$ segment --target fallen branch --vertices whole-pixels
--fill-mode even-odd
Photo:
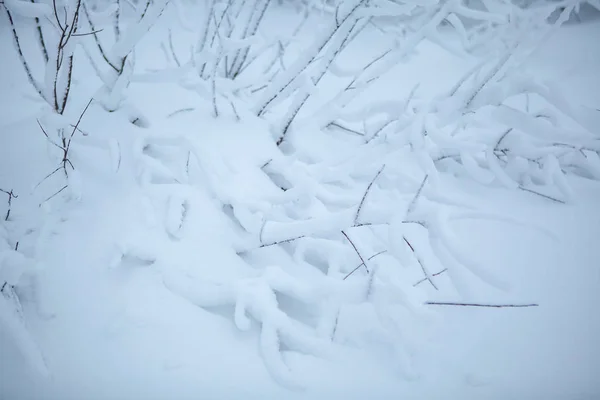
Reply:
[[[531,193],[549,200],[558,203],[562,204],[566,204],[566,202],[564,201],[548,195],[526,188],[522,186],[517,187],[523,191],[525,191]]]
[[[358,224],[359,215],[361,211],[365,201],[372,186],[376,180],[382,172],[385,167],[385,163],[377,173],[367,187],[359,205],[356,212],[354,220],[354,225]]]
[[[419,264],[424,274],[424,279],[428,281],[435,290],[439,290],[435,283],[434,283],[432,279],[432,275],[430,275],[423,262],[411,244],[406,238],[407,237],[403,237],[403,238],[405,242],[409,247],[413,253]]]
[[[362,262],[361,266],[362,265],[364,265],[366,272],[369,273],[369,270],[365,260],[364,259],[360,253],[355,245],[345,232],[342,230],[341,232],[346,238],[350,243],[359,257]]]
[[[42,205],[43,204],[50,200],[66,189],[68,186],[69,185],[64,185],[64,186],[52,195],[47,198],[42,202],[41,202],[39,206],[41,207]]]
[[[258,248],[270,247],[271,246],[286,243],[305,237],[304,235],[296,237],[287,239],[286,239],[269,243],[260,245]]]
[[[17,198],[19,197],[15,194],[14,193],[12,189],[9,191],[5,191],[7,190],[0,189],[0,192],[2,192],[8,195],[8,207],[6,215],[4,220],[7,221],[8,221],[11,211],[11,206],[12,200],[13,198]]]
[[[528,304],[490,304],[468,303],[441,302],[425,302],[424,304],[428,305],[449,306],[458,306],[477,307],[500,308],[517,308],[532,307],[536,307],[540,305],[534,303]]]

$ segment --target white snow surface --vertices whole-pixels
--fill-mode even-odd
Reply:
[[[45,106],[35,96],[14,52],[9,26],[1,25],[0,40],[0,189],[15,191],[10,219],[0,226],[0,282],[15,284],[22,308],[16,314],[8,297],[0,295],[0,399],[8,399],[433,399],[600,399],[600,183],[596,180],[549,171],[548,179],[567,204],[560,204],[517,188],[518,174],[504,171],[489,153],[478,159],[468,152],[456,155],[465,168],[438,172],[416,153],[388,151],[383,140],[359,151],[360,138],[304,123],[289,135],[293,152],[280,151],[267,123],[239,106],[239,122],[225,101],[219,106],[223,114],[214,119],[210,102],[174,83],[134,83],[127,89],[127,102],[136,106],[109,113],[93,102],[72,144],[70,160],[76,167],[66,179],[62,170],[44,179],[60,162],[60,151],[46,140],[35,119],[44,122]],[[569,101],[582,103],[586,121],[597,128],[600,99],[600,22],[587,21],[561,28],[533,54],[528,67],[542,80],[553,80]],[[412,60],[394,68],[360,99],[361,104],[401,104],[418,82],[420,96],[433,98],[451,87],[474,63],[448,54],[431,42],[423,42]],[[101,84],[84,61],[74,77],[81,100],[68,111],[74,121]],[[537,303],[539,307],[507,309],[427,306],[425,300],[492,303]],[[158,68],[164,57],[147,40],[136,49],[137,71]],[[356,210],[366,188],[384,164],[383,170],[366,197],[359,219],[390,223],[390,227],[350,227],[356,220]],[[364,258],[386,250],[342,281],[362,261],[340,230],[344,231]],[[432,216],[429,234],[416,224],[401,224],[426,214]],[[423,198],[411,209],[410,203],[425,174],[429,172]],[[135,43],[126,36],[112,51],[123,56]],[[32,8],[13,0],[10,5],[41,16],[45,8]],[[429,275],[449,269],[433,278],[439,291],[423,279],[422,261]],[[129,122],[141,111],[150,124],[142,128]],[[352,52],[372,51],[366,39],[353,44]],[[24,48],[35,48],[34,36],[23,35]],[[0,215],[5,216],[7,195],[0,193]],[[600,171],[600,161],[590,155],[591,168]],[[381,194],[388,188],[396,194],[392,201]],[[65,191],[47,201],[67,180]],[[417,253],[413,253],[402,237],[409,238]],[[433,197],[443,205],[434,210]]]

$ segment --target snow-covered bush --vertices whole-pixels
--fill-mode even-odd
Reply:
[[[526,191],[556,202],[569,202],[572,191],[563,174],[573,172],[600,180],[598,116],[566,101],[552,82],[544,82],[528,71],[527,61],[534,50],[576,10],[580,2],[536,2],[525,5],[503,0],[349,0],[331,1],[209,0],[192,3],[180,0],[95,2],[88,0],[46,3],[11,0],[4,3],[19,58],[31,84],[54,112],[39,125],[53,145],[63,151],[59,170],[75,170],[67,154],[87,106],[75,125],[63,118],[72,95],[72,74],[79,42],[103,84],[94,98],[111,113],[124,105],[127,87],[134,82],[176,83],[198,94],[200,121],[173,112],[159,128],[91,134],[110,153],[112,173],[131,187],[147,226],[135,234],[119,233],[116,242],[117,254],[109,265],[115,269],[131,258],[158,271],[168,290],[207,310],[226,309],[239,331],[258,331],[260,351],[268,371],[285,386],[302,387],[301,379],[285,364],[288,351],[334,358],[340,347],[378,340],[391,348],[402,374],[413,377],[412,359],[429,316],[425,295],[440,292],[469,297],[469,274],[501,291],[511,287],[498,272],[479,265],[452,231],[451,222],[462,219],[511,219],[485,214],[456,199],[444,184],[446,174],[470,178],[484,185]],[[463,57],[473,67],[451,88],[439,88],[433,97],[416,85],[406,97],[374,101],[371,91],[385,76],[417,54],[426,42]],[[172,16],[155,29],[166,41],[149,44],[161,49],[172,63],[161,70],[152,60],[145,71],[134,71],[134,49],[163,13]],[[31,19],[46,66],[45,80],[38,79],[19,41],[17,14]],[[0,250],[0,279],[15,285],[25,260],[18,252]],[[284,32],[268,32],[267,21],[289,11],[292,21]],[[381,41],[359,60],[354,44],[375,37]],[[66,174],[71,186],[95,175]],[[43,127],[51,125],[60,133],[58,143]],[[329,141],[341,132],[347,134],[347,140]]]

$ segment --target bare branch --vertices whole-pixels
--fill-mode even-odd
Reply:
[[[361,136],[365,136],[365,134],[363,133],[344,126],[336,122],[332,122],[327,126],[333,126],[345,131]]]
[[[39,17],[35,17],[36,28],[38,36],[38,40],[41,48],[44,59],[46,63],[48,62],[49,58],[46,45],[45,42],[43,32],[41,26]],[[35,0],[29,0],[32,2],[30,3],[35,3]]]
[[[65,109],[67,104],[68,98],[70,92],[72,79],[73,63],[73,58],[74,58],[73,54],[71,54],[68,59],[68,63],[67,69],[68,67],[67,81],[66,85],[61,104],[61,110],[60,108],[61,114]]]
[[[182,66],[178,58],[174,49],[174,47],[172,39],[172,32],[170,28],[168,31],[168,42],[170,51],[173,58],[173,59],[178,67]]]
[[[13,37],[20,61],[23,66],[30,84],[31,84],[42,99],[46,100],[41,85],[37,82],[33,76],[32,72],[27,61],[26,60],[21,47],[18,34],[11,14],[7,7],[4,7],[10,23]]]
[[[468,303],[442,302],[425,302],[424,304],[428,305],[449,306],[455,306],[478,307],[501,308],[514,308],[533,307],[537,307],[540,305],[535,303],[527,304],[490,304]]]
[[[425,277],[424,279],[428,281],[435,290],[439,290],[435,283],[434,283],[432,279],[432,275],[430,275],[425,265],[414,248],[411,244],[406,238],[407,237],[403,237],[403,238],[405,242],[409,247],[413,253],[419,264],[423,272]]]
[[[35,189],[41,185],[45,180],[49,178],[62,168],[64,167],[61,165],[59,165],[56,169],[44,177],[39,183],[35,185],[34,189]]]
[[[366,262],[363,258],[362,256],[355,245],[346,233],[342,230],[341,232],[346,238],[350,243],[359,257],[362,262],[361,266],[362,265],[364,265],[366,271],[369,273],[369,269]]]
[[[38,125],[47,139],[51,144],[55,146],[61,150],[65,150],[63,148],[53,141],[52,141],[43,127],[39,121],[40,120],[36,120],[38,124]]]
[[[103,29],[100,29],[89,32],[81,33],[73,33],[72,37],[73,36],[77,37],[79,36],[83,36],[94,35],[98,33],[103,31]]]
[[[80,115],[78,120],[74,127],[72,132],[67,143],[65,150],[66,155],[67,155],[69,150],[72,139],[75,133],[78,129],[78,127],[82,119],[89,107],[93,100],[93,99],[94,98],[90,99],[86,106]]]
[[[345,280],[361,267],[366,264],[362,263],[361,263],[343,278],[342,280]],[[387,250],[383,250],[369,257],[367,260],[368,261],[382,254],[387,252]]]
[[[62,25],[59,18],[58,13],[57,7],[56,0],[54,0],[52,1],[53,7],[53,12],[57,23],[60,30],[63,32],[66,30]]]
[[[303,235],[301,236],[300,236],[292,238],[274,242],[260,245],[259,248],[262,248],[280,244],[291,242],[301,238],[302,238],[306,237]]]
[[[8,195],[8,207],[6,215],[4,220],[7,221],[8,221],[11,211],[11,206],[13,197],[14,198],[18,198],[18,195],[14,194],[13,190],[8,191],[1,189],[0,188],[0,192],[2,192]]]
[[[68,187],[68,185],[64,185],[64,186],[52,195],[47,198],[41,203],[40,202],[40,206],[46,202],[50,200],[56,196]]]
[[[422,279],[418,281],[414,284],[413,283],[413,287],[415,287],[424,282],[427,281],[427,278],[422,278]],[[449,269],[445,268],[444,269],[438,272],[431,275],[433,277],[437,276],[447,271]]]
[[[415,194],[408,207],[407,212],[407,217],[413,212],[419,197],[425,185],[428,178],[428,174],[427,176],[426,174],[419,188]]]
[[[548,195],[543,194],[539,192],[526,188],[522,186],[519,186],[519,189],[536,195],[561,204],[566,204],[566,202],[562,200],[552,197]]]
[[[86,3],[84,1],[83,6],[83,10],[89,25],[90,25],[95,42],[100,54],[106,63],[113,69],[117,72],[120,72],[118,68],[110,61],[103,47],[97,34],[98,30],[96,30],[93,22],[90,16]]]
[[[361,211],[368,194],[371,188],[375,181],[379,176],[382,172],[385,167],[384,163],[367,187],[355,214],[354,223],[355,225],[358,224],[359,215]]]
[[[176,110],[167,115],[167,118],[170,118],[178,114],[186,112],[190,112],[195,110],[195,108],[191,107],[187,108]]]

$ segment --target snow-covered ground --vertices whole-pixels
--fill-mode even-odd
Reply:
[[[443,227],[458,251],[441,262],[420,226],[409,226],[398,234],[409,238],[430,274],[449,269],[435,277],[436,291],[414,259],[404,268],[389,255],[412,258],[406,247],[382,247],[394,234],[396,213],[385,211],[389,203],[405,211],[423,178],[422,164],[410,151],[394,150],[394,141],[365,145],[361,137],[336,130],[321,130],[304,120],[278,149],[268,122],[251,114],[243,101],[236,103],[240,121],[224,101],[218,119],[212,116],[211,102],[175,83],[132,81],[126,99],[146,116],[148,127],[130,123],[136,111],[126,107],[110,114],[94,102],[83,118],[68,159],[76,167],[66,179],[62,170],[44,179],[59,164],[61,151],[47,141],[35,120],[47,123],[14,50],[10,29],[3,18],[0,35],[0,189],[14,191],[9,220],[0,225],[0,238],[27,258],[32,272],[19,293],[24,326],[12,325],[7,305],[0,312],[0,398],[7,399],[434,399],[600,399],[600,182],[577,174],[564,175],[573,195],[563,204],[527,191],[474,182],[477,171],[457,172],[449,165],[431,189],[428,183],[418,205],[428,213],[437,198]],[[567,100],[582,105],[598,130],[600,99],[600,21],[594,19],[564,26],[547,39],[526,64],[537,77],[555,82]],[[433,43],[423,42],[413,56],[386,75],[359,99],[361,105],[404,99],[420,81],[419,97],[432,99],[452,86],[474,63],[474,58],[450,55]],[[75,74],[74,121],[101,84],[83,55]],[[137,47],[136,71],[165,68],[164,54],[153,42],[163,31],[153,30]],[[342,56],[348,61],[377,52],[377,31],[368,29]],[[422,305],[425,301],[539,305],[525,308],[492,308]],[[361,270],[342,280],[365,257],[387,250],[367,265],[378,270],[375,281]],[[36,57],[34,30],[22,37],[23,47]],[[359,220],[390,222],[390,228],[356,225]],[[280,10],[269,24],[286,24],[285,13]],[[327,76],[322,86],[333,91],[340,84]],[[7,211],[4,194],[0,193],[0,215]],[[467,269],[454,260],[464,253]],[[67,181],[68,188],[52,197]],[[385,195],[399,187],[400,194]]]

